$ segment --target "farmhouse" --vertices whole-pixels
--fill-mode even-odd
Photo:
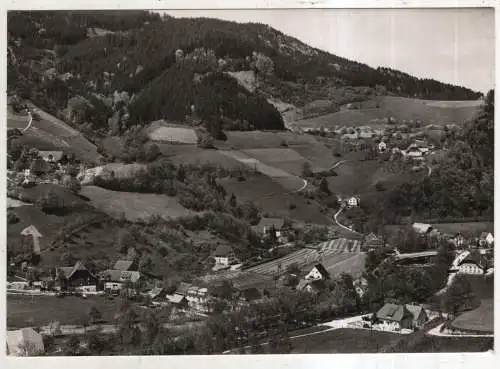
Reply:
[[[114,270],[110,270],[106,270],[101,273],[101,278],[104,282],[104,287],[105,291],[109,292],[113,292],[120,291],[126,283],[136,287],[141,278],[141,273],[137,271],[132,271]]]
[[[365,238],[363,247],[369,250],[373,250],[384,246],[384,242],[382,238],[378,236],[373,233],[369,233]]]
[[[7,347],[7,355],[12,356],[34,356],[39,355],[44,353],[44,346],[43,339],[42,335],[38,333],[31,328],[23,328],[18,330],[12,331],[7,331],[6,341]]]
[[[209,312],[209,306],[210,298],[208,288],[195,286],[187,283],[181,282],[174,295],[180,295],[186,298],[188,307],[195,310],[205,312]]]
[[[56,268],[56,280],[59,281],[61,289],[65,289],[78,287],[83,286],[95,285],[98,279],[94,274],[89,271],[81,261],[77,261],[73,267],[60,267]]]
[[[353,284],[358,297],[362,298],[366,293],[368,290],[368,281],[364,278],[362,277],[355,280],[354,280]]]
[[[353,196],[347,199],[347,205],[351,207],[356,207],[360,205],[360,198],[357,196]]]
[[[257,225],[252,227],[255,232],[264,236],[265,237],[271,237],[276,239],[282,242],[286,232],[285,227],[285,222],[283,218],[268,218],[262,217]]]
[[[166,298],[168,302],[178,309],[186,309],[188,306],[188,301],[185,296],[176,293],[171,295],[166,295]]]
[[[457,266],[458,268],[458,273],[464,274],[479,275],[485,274],[488,268],[488,262],[486,258],[476,251],[470,253],[459,262]]]
[[[324,267],[322,264],[318,263],[312,269],[304,278],[306,280],[325,280],[330,278],[330,276],[328,272]]]
[[[387,149],[387,144],[383,141],[381,141],[378,145],[378,151],[382,153],[383,151],[384,153]]]
[[[39,155],[45,162],[52,163],[57,163],[61,160],[63,156],[63,152],[61,151],[39,151]]]
[[[323,280],[311,280],[301,279],[296,287],[296,290],[304,291],[315,294],[318,293],[324,289],[325,285]]]
[[[399,329],[407,329],[420,328],[428,321],[428,317],[425,311],[421,306],[408,304],[405,305],[401,304],[386,303],[376,314],[377,318],[382,321],[382,325],[390,330]]]
[[[457,232],[453,237],[449,239],[449,242],[453,244],[456,248],[460,248],[464,247],[466,242],[466,238],[464,236],[461,232]]]
[[[493,244],[494,240],[494,239],[493,235],[489,232],[482,232],[480,235],[479,240],[479,244],[481,247],[490,246]]]
[[[226,245],[219,245],[216,249],[213,255],[214,259],[215,259],[216,265],[224,266],[225,267],[233,264],[237,262],[233,249],[230,246]]]

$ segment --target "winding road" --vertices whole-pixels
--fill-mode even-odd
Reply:
[[[341,205],[340,209],[334,214],[334,219],[336,224],[340,227],[346,230],[356,234],[362,234],[358,232],[357,232],[346,226],[341,224],[338,220],[337,218],[340,213],[345,209],[345,205]]]
[[[28,111],[28,115],[29,119],[27,126],[22,130],[22,133],[26,132],[31,126],[32,125],[33,117],[30,111]]]

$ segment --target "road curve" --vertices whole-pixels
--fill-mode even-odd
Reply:
[[[339,161],[333,165],[333,166],[328,169],[331,170],[332,170],[336,168],[340,165],[345,163],[349,160],[342,160],[340,161]]]
[[[341,224],[338,220],[337,218],[340,213],[345,209],[345,206],[341,206],[339,210],[334,214],[334,219],[336,224],[340,227],[346,230],[356,234],[362,234],[358,232],[353,230],[346,226]]]
[[[33,119],[31,112],[28,111],[29,120],[27,126],[22,130],[23,134],[25,132],[31,127]]]

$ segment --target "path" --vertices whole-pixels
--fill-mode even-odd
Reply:
[[[328,169],[331,170],[332,170],[336,168],[340,165],[345,163],[349,160],[342,160],[340,161],[339,161],[333,165],[333,166]]]
[[[24,133],[31,127],[33,119],[31,112],[28,111],[29,120],[27,125],[22,131],[22,133]]]
[[[303,181],[303,186],[297,190],[290,192],[293,193],[297,193],[303,191],[308,185],[308,181],[305,179],[301,178]]]
[[[428,165],[427,164],[428,171],[427,175],[429,178],[432,173],[432,167]]]
[[[447,337],[465,338],[470,337],[494,337],[494,335],[492,334],[466,334],[468,333],[462,334],[452,334],[448,333],[440,332],[440,330],[444,323],[443,323],[429,330],[426,334],[434,336]]]
[[[341,224],[337,219],[339,214],[345,209],[345,205],[342,205],[339,210],[335,213],[334,218],[336,224],[340,227],[346,230],[356,234],[362,234],[358,232],[357,232],[346,226]]]

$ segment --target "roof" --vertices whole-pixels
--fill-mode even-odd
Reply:
[[[227,256],[233,253],[233,251],[231,247],[229,245],[221,244],[215,250],[213,255],[217,257],[222,257]]]
[[[85,266],[81,261],[77,261],[73,267],[62,267],[56,268],[61,272],[62,272],[65,278],[68,279],[76,272],[79,271],[86,271],[90,274],[95,277]]]
[[[415,231],[419,233],[426,233],[433,229],[433,228],[430,224],[420,223],[414,223],[412,226]]]
[[[169,302],[176,304],[180,303],[185,297],[183,295],[175,293],[175,294],[166,296]]]
[[[398,305],[390,303],[386,303],[376,314],[379,319],[381,319],[399,322],[409,315],[413,318],[413,315],[408,311],[404,305]]]
[[[30,225],[22,230],[20,234],[26,236],[31,235],[34,237],[42,237],[42,235],[34,225]]]
[[[405,306],[408,311],[413,315],[413,319],[416,320],[420,315],[423,310],[425,314],[425,312],[424,308],[420,305],[406,304]]]
[[[109,281],[114,282],[122,282],[129,281],[133,283],[137,282],[140,278],[141,276],[140,272],[136,271],[132,271],[114,270],[109,269],[101,273],[101,277]]]
[[[134,263],[134,261],[126,260],[117,260],[114,265],[113,269],[115,270],[119,270],[126,271],[130,270],[130,269]]]
[[[317,269],[320,274],[321,274],[324,279],[328,279],[330,276],[330,274],[329,273],[321,263],[319,263],[315,265],[311,271],[314,269]]]
[[[188,291],[192,285],[184,282],[181,282],[177,288],[176,293],[176,294],[180,294],[184,295],[188,293]]]
[[[483,238],[489,237],[488,236],[489,234],[490,236],[491,232],[482,232],[480,235],[481,240]]]
[[[56,161],[60,161],[61,160],[63,156],[63,152],[61,151],[39,151],[39,155],[45,160],[48,160],[50,156],[52,156],[52,160]]]
[[[31,356],[43,353],[44,349],[43,339],[42,335],[38,333],[31,328],[23,328],[18,330],[12,331],[7,331],[6,339],[7,349],[7,354],[13,356],[22,356],[26,355]],[[28,351],[27,353],[23,353],[21,349],[20,345],[25,345],[24,349]]]
[[[481,268],[484,269],[488,267],[488,260],[482,255],[479,252],[475,251],[476,252],[472,252],[459,262],[458,265],[466,264],[470,263],[475,264]]]
[[[247,289],[240,291],[239,296],[240,294],[240,298],[242,298],[247,301],[252,301],[257,300],[261,298],[261,294],[257,288],[247,288]]]
[[[274,226],[274,228],[278,230],[282,228],[283,228],[284,224],[285,223],[283,218],[268,218],[262,217],[259,222],[256,226],[252,227],[255,230],[262,232],[264,232],[264,228],[270,228]]]
[[[150,297],[153,299],[161,295],[162,292],[164,292],[164,288],[158,287],[154,287],[149,293]]]

